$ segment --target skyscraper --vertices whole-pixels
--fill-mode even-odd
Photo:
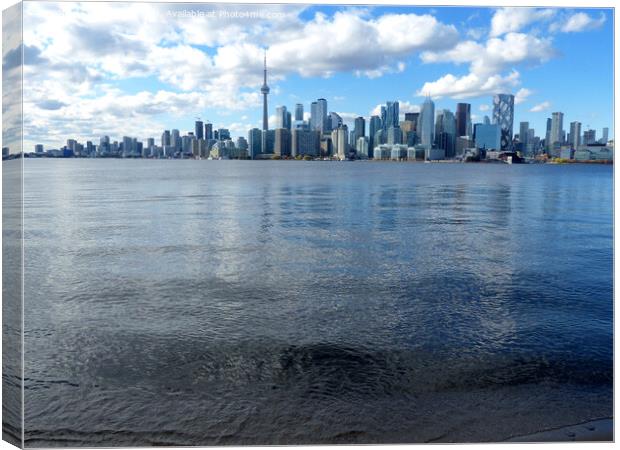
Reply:
[[[248,133],[248,152],[251,159],[253,159],[262,152],[262,134],[261,130],[257,128],[252,128]]]
[[[400,125],[395,127],[391,127],[388,129],[387,138],[387,143],[391,145],[397,144],[401,144],[402,142],[402,130],[400,129]]]
[[[295,121],[302,121],[303,119],[303,111],[304,109],[303,104],[298,103],[295,107]]]
[[[471,105],[468,103],[457,103],[456,116],[456,136],[471,136]]]
[[[291,156],[301,156],[305,155],[312,156],[318,156],[320,148],[320,132],[315,130],[304,129],[293,129],[291,137]]]
[[[399,127],[399,101],[387,101],[385,109],[385,120],[383,123],[383,127],[387,132],[390,128],[394,128]]]
[[[563,121],[563,113],[559,112],[553,112],[552,115],[550,135],[550,143],[552,147],[556,143],[563,143],[564,138]]]
[[[570,123],[570,129],[569,133],[570,135],[569,140],[569,144],[573,149],[577,149],[581,142],[581,123],[577,121]]]
[[[168,146],[170,146],[170,132],[169,130],[165,130],[162,135],[161,140],[161,144],[162,148]]]
[[[382,129],[381,117],[375,115],[371,117],[369,123],[369,152],[368,156],[371,160],[373,157],[373,153],[375,138],[376,133]]]
[[[365,135],[365,119],[361,116],[356,118],[354,122],[354,126],[352,144],[356,146],[356,150],[357,148],[357,144],[360,137],[364,137]]]
[[[207,123],[204,124],[205,130],[204,138],[207,140],[209,140],[213,139],[213,126],[212,124],[207,122]]]
[[[267,84],[267,77],[266,54],[265,50],[264,57],[264,82],[261,88],[261,92],[263,96],[263,119],[262,130],[261,153],[267,153],[267,142],[268,120],[268,114],[267,97],[270,91],[270,90]]]
[[[428,149],[432,148],[434,137],[434,124],[435,106],[430,97],[427,97],[422,106],[419,119],[418,129],[421,145]]]
[[[528,142],[528,138],[529,122],[520,122],[519,133],[519,140],[523,145],[523,149],[524,151],[527,146]]]
[[[348,141],[348,128],[345,124],[335,131],[336,135],[336,139],[337,153],[338,157],[342,160],[348,159],[349,148]]]
[[[204,138],[203,129],[203,122],[199,120],[198,119],[195,123],[195,135],[197,139],[202,139]]]
[[[496,94],[493,99],[493,103],[494,107],[493,112],[493,123],[500,125],[501,133],[501,151],[510,151],[512,146],[514,111],[514,95],[508,94]]]
[[[584,131],[583,141],[583,145],[588,145],[592,144],[596,142],[596,130],[591,129],[589,130]]]
[[[322,133],[326,131],[327,125],[327,100],[321,98],[311,104],[311,120],[310,118],[311,129],[321,131]]]
[[[276,128],[275,133],[274,154],[284,157],[291,155],[291,133],[288,129],[284,128]]]
[[[287,110],[286,106],[280,106],[276,108],[276,128],[291,128],[289,127],[291,126],[287,127]]]
[[[178,151],[181,149],[180,140],[180,134],[179,130],[175,129],[174,128],[171,132],[170,141],[170,145],[173,147],[174,151]]]
[[[602,130],[602,136],[601,143],[606,144],[607,144],[608,140],[609,127],[604,127]]]
[[[444,109],[436,116],[435,133],[435,140],[437,148],[445,150],[445,155],[447,158],[451,158],[455,156],[455,146],[457,134],[457,118],[450,110]]]

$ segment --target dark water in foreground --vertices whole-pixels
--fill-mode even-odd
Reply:
[[[27,160],[25,185],[26,287],[25,362],[26,442],[27,446],[170,445],[493,441],[612,414],[612,168],[597,166],[514,166],[494,165],[207,161]]]

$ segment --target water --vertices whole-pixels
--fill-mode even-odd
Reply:
[[[25,434],[27,446],[174,445],[496,441],[549,428],[612,415],[612,167],[590,166],[297,162],[89,160],[26,160],[25,191],[25,367]]]

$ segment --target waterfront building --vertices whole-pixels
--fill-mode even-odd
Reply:
[[[474,142],[470,137],[466,136],[460,136],[456,138],[456,146],[455,144],[456,150],[455,152],[457,156],[458,155],[462,156],[466,153],[465,152],[466,149],[475,148],[474,146]]]
[[[511,151],[513,129],[514,113],[514,95],[508,94],[496,94],[493,98],[493,123],[499,125],[501,130],[501,151]]]
[[[251,159],[255,159],[257,155],[261,153],[262,149],[262,134],[261,130],[257,128],[252,128],[248,133],[248,152]]]
[[[181,150],[181,141],[180,134],[179,130],[175,129],[174,128],[171,132],[170,141],[170,145],[177,151]]]
[[[240,149],[241,150],[248,150],[248,142],[244,137],[240,136],[239,136],[236,141],[235,143],[235,147]]]
[[[122,156],[124,157],[128,157],[132,155],[133,151],[133,141],[131,137],[125,136],[122,139]],[[68,146],[71,150],[75,152],[75,148],[77,144],[74,140],[70,140],[72,141],[72,146]]]
[[[373,149],[378,146],[387,142],[386,136],[382,128],[375,132],[372,142],[370,142],[371,146]]]
[[[387,101],[385,108],[382,108],[382,125],[385,132],[387,132],[391,128],[395,128],[399,126],[399,101]]]
[[[197,139],[204,139],[204,126],[202,121],[200,120],[196,120],[195,123],[195,135]]]
[[[354,121],[354,130],[353,128],[351,143],[355,146],[357,151],[359,151],[357,145],[359,138],[365,136],[365,119],[359,115]]]
[[[207,122],[207,123],[204,124],[205,131],[204,134],[204,139],[208,141],[213,139],[213,126],[212,124]]]
[[[319,130],[322,134],[326,130],[327,122],[327,101],[323,98],[321,98],[311,104],[311,118],[310,120],[311,128],[315,130]]]
[[[192,155],[196,158],[206,158],[208,155],[207,146],[207,142],[203,139],[197,139],[195,138],[191,140],[192,151]],[[202,125],[201,128],[202,130]]]
[[[274,154],[281,157],[286,157],[291,156],[291,133],[289,129],[283,128],[276,128],[275,135]]]
[[[39,154],[44,152],[44,148],[43,144],[36,144],[35,147],[35,153]]]
[[[588,145],[596,143],[596,131],[594,130],[585,130],[584,133],[582,143],[584,145]]]
[[[161,140],[161,144],[162,148],[165,148],[166,146],[170,146],[170,132],[169,130],[165,130],[162,134]]]
[[[314,157],[319,156],[320,152],[321,135],[318,130],[300,129],[293,129],[291,137],[291,154],[293,157],[306,155]]]
[[[402,142],[402,134],[401,130],[399,126],[395,126],[397,127],[392,127],[388,128],[387,133],[387,143],[390,145],[401,144]]]
[[[425,159],[428,161],[434,161],[441,160],[445,159],[445,150],[443,149],[437,148],[433,148],[425,147]]]
[[[368,137],[364,136],[359,136],[356,142],[357,156],[362,159],[367,159],[371,157],[369,153],[369,141]]]
[[[456,130],[455,132],[456,136],[472,136],[471,121],[471,104],[467,103],[457,103],[455,122],[456,122]]]
[[[420,143],[427,148],[432,148],[434,137],[434,126],[435,106],[430,97],[427,97],[421,108],[418,127],[418,132],[420,139]]]
[[[342,160],[348,159],[349,155],[348,134],[348,126],[344,125],[337,129],[332,132],[332,138],[334,145],[334,153]]]
[[[280,106],[276,108],[276,128],[282,128],[290,130],[291,128],[291,114],[287,110],[286,106]]]
[[[581,123],[577,121],[570,123],[568,142],[572,149],[576,149],[580,146],[581,142],[580,143],[581,135]]]
[[[475,125],[474,137],[475,135],[475,148],[489,150],[501,150],[501,127],[497,124],[481,124],[479,123]]]
[[[447,158],[452,158],[455,156],[456,138],[458,134],[458,126],[457,119],[452,112],[446,109],[443,109],[437,114],[435,126],[435,146],[444,150]],[[466,116],[461,119],[466,121]],[[464,106],[469,104],[460,104]]]
[[[563,121],[563,112],[554,112],[552,114],[550,136],[550,143],[552,147],[557,143],[563,144],[564,140]]]
[[[369,127],[369,158],[373,158],[373,149],[375,145],[375,136],[378,131],[382,130],[381,118],[376,115],[370,116]]]
[[[391,157],[392,146],[387,144],[383,144],[376,146],[373,150],[373,155],[374,155],[373,159],[378,160],[389,160]]]
[[[523,150],[524,152],[527,147],[528,143],[528,139],[529,133],[528,134],[529,126],[529,122],[520,122],[519,131],[519,140],[522,145]]]
[[[552,119],[547,117],[546,124],[545,144],[545,148],[548,154],[549,149],[551,146],[551,133]]]
[[[608,135],[609,129],[608,127],[604,127],[602,130],[602,137],[600,143],[604,144],[606,145],[608,141]]]
[[[577,148],[574,153],[574,159],[580,161],[613,161],[613,148],[602,144],[595,143],[590,145],[582,145]]]
[[[402,144],[392,144],[391,147],[390,155],[390,159],[393,160],[399,161],[407,159],[407,146]]]
[[[275,136],[275,130],[267,130],[266,132],[262,132],[261,138],[265,146],[261,146],[264,151],[263,154],[274,154]]]

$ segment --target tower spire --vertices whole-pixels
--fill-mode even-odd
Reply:
[[[264,85],[267,85],[267,72],[266,55],[266,50],[264,50]]]
[[[262,149],[262,153],[267,153],[267,139],[266,139],[268,128],[268,114],[267,97],[270,91],[270,90],[267,84],[267,73],[266,52],[266,48],[264,51],[264,82],[261,88],[261,93],[263,96],[263,115],[262,138],[262,144],[261,142]]]

